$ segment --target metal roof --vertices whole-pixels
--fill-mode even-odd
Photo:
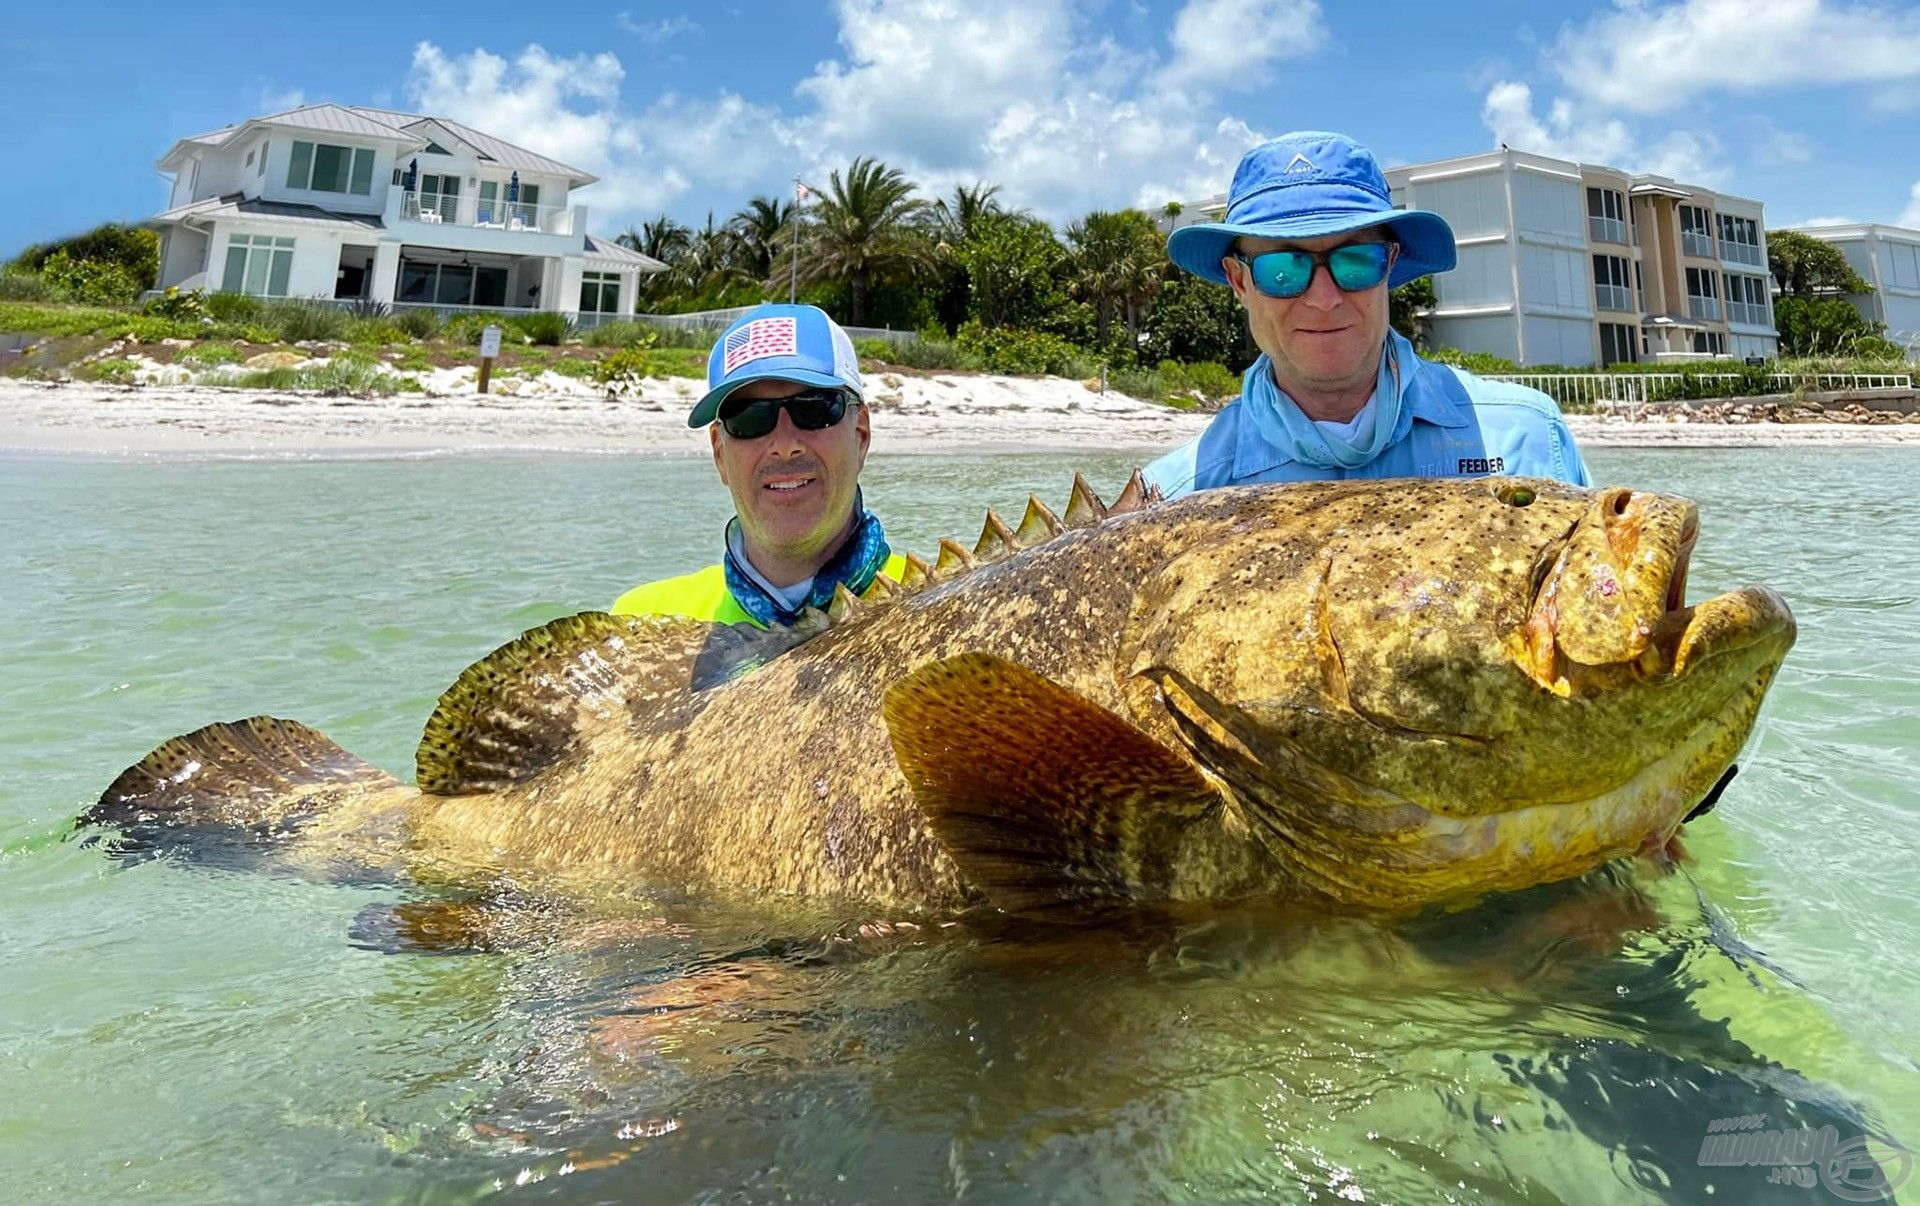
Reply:
[[[404,131],[389,123],[383,122],[361,112],[329,103],[302,107],[252,119],[256,123],[408,142],[425,142],[419,136]]]
[[[228,218],[267,218],[275,221],[336,227],[344,225],[369,230],[384,229],[384,223],[378,215],[342,213],[310,205],[250,199],[236,193],[194,202],[167,210],[147,220],[144,225],[152,226],[195,219]]]
[[[590,173],[536,153],[445,117],[355,106],[354,113],[399,130],[424,122],[434,122],[450,131],[492,160],[510,169],[568,177],[574,188],[599,179]]]
[[[613,241],[599,239],[587,233],[584,242],[585,254],[590,258],[630,264],[650,273],[666,270],[669,266],[658,260]]]

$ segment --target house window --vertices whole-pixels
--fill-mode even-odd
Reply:
[[[1702,319],[1717,320],[1720,316],[1718,273],[1714,270],[1688,267],[1686,271],[1686,285],[1688,296],[1688,312],[1691,317]]]
[[[374,152],[368,149],[295,141],[292,146],[287,183],[288,189],[363,195],[370,195]]]
[[[1720,255],[1723,260],[1759,266],[1765,263],[1760,249],[1759,229],[1755,219],[1718,214]]]
[[[231,235],[228,240],[222,291],[261,296],[283,297],[287,295],[295,239],[259,235]]]
[[[620,276],[616,273],[585,272],[582,277],[582,288],[579,310],[583,313],[595,313],[610,314],[618,312]]]
[[[1586,189],[1590,240],[1597,242],[1626,243],[1627,237],[1625,200],[1623,194],[1615,190],[1590,187]]]
[[[1602,363],[1606,365],[1634,362],[1639,358],[1636,353],[1641,341],[1636,327],[1626,324],[1600,323]]]
[[[429,141],[428,145],[424,149],[424,153],[443,155],[451,155],[446,149],[435,142]]]
[[[1624,312],[1632,312],[1634,306],[1628,282],[1628,261],[1620,256],[1594,255],[1592,259],[1596,304],[1600,309]]]
[[[1691,345],[1694,352],[1721,356],[1725,354],[1725,335],[1719,331],[1693,332]]]
[[[254,167],[256,156],[256,151],[250,149],[247,153],[245,161],[245,167]]]
[[[419,176],[418,192],[407,194],[403,216],[427,222],[451,223],[458,222],[459,194],[461,181],[459,175],[426,173]]]
[[[256,169],[256,175],[262,177],[264,176],[270,144],[270,140],[261,142]]]
[[[1709,258],[1716,258],[1709,211],[1702,207],[1687,205],[1678,206],[1682,240],[1682,249],[1685,254]]]
[[[1769,288],[1766,278],[1728,272],[1725,277],[1727,293],[1727,316],[1729,322],[1758,326],[1769,326],[1768,303]]]
[[[487,180],[480,184],[478,211],[480,224],[506,226],[516,229],[539,229],[538,210],[540,191],[538,184],[522,184],[519,188],[516,200],[510,204],[504,201],[511,187],[510,182]]]

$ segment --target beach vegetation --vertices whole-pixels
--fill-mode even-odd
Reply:
[[[410,338],[418,340],[428,340],[440,334],[442,327],[440,316],[436,311],[424,308],[408,308],[398,312],[392,319],[396,326]]]
[[[182,350],[178,358],[181,364],[191,367],[215,367],[240,363],[247,358],[248,353],[232,341],[222,340],[208,340]]]
[[[617,350],[593,363],[592,379],[605,387],[609,394],[622,395],[637,391],[642,380],[652,373],[651,358],[644,347],[626,347]]]
[[[391,319],[360,317],[350,317],[342,336],[350,345],[358,347],[384,347],[408,343],[411,336]]]
[[[61,299],[83,304],[94,305],[123,305],[131,303],[141,292],[144,284],[120,264],[109,260],[74,259],[63,249],[53,252],[40,267],[40,276]]]
[[[542,311],[518,316],[503,324],[519,335],[527,343],[543,346],[558,346],[574,335],[574,325],[563,313]]]
[[[132,360],[124,357],[108,357],[84,362],[74,366],[73,374],[77,379],[101,383],[131,385],[137,381],[140,366]]]
[[[346,311],[325,302],[284,299],[270,301],[260,305],[253,321],[274,332],[280,340],[291,343],[340,341],[346,338],[354,320]]]
[[[38,274],[11,268],[0,270],[0,301],[47,302],[60,300],[58,293],[51,284]]]
[[[7,266],[13,273],[40,276],[60,299],[89,304],[129,304],[158,277],[159,240],[155,232],[133,225],[107,223],[75,236],[26,247]]]
[[[923,236],[930,203],[915,195],[915,186],[903,173],[871,157],[856,158],[844,173],[835,168],[799,222],[788,225],[785,239],[796,241],[800,277],[809,284],[829,282],[846,286],[846,322],[855,326],[866,324],[874,288],[891,278],[919,279],[933,270],[933,245]]]
[[[170,287],[161,295],[146,302],[142,308],[144,314],[157,317],[178,320],[197,320],[205,316],[205,291],[195,290],[183,292],[176,287]]]
[[[621,321],[602,324],[587,331],[582,338],[583,342],[594,347],[629,348],[636,347],[644,348],[654,346],[660,339],[660,328],[634,321]]]
[[[302,391],[334,396],[386,396],[401,390],[408,379],[366,360],[342,356],[331,358],[323,363],[283,368],[249,370],[242,368],[220,370],[204,379],[204,384],[276,391]]]
[[[207,295],[203,302],[203,307],[207,316],[219,322],[247,323],[256,321],[260,315],[263,303],[258,299],[238,293],[218,292]]]

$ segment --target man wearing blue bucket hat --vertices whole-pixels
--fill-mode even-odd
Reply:
[[[1340,134],[1297,131],[1256,147],[1243,156],[1232,182],[1224,221],[1178,228],[1168,240],[1168,255],[1180,268],[1232,288],[1246,312],[1251,333],[1262,354],[1244,375],[1242,396],[1221,411],[1199,436],[1155,461],[1145,475],[1168,496],[1231,484],[1357,477],[1527,475],[1591,484],[1574,440],[1552,399],[1533,389],[1480,378],[1422,358],[1388,323],[1388,289],[1455,266],[1455,238],[1443,218],[1427,211],[1393,209],[1384,177],[1369,150]]]
[[[617,614],[657,614],[766,627],[791,624],[806,607],[826,608],[840,586],[863,596],[881,572],[897,581],[905,571],[904,558],[892,553],[878,518],[865,508],[858,481],[870,443],[870,418],[851,339],[830,317],[814,306],[770,304],[753,309],[726,328],[709,354],[708,390],[688,416],[689,427],[709,427],[715,467],[734,498],[736,513],[726,526],[722,560],[695,573],[642,585],[624,593],[611,609]]]

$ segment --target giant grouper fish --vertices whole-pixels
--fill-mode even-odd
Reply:
[[[564,894],[658,890],[746,900],[781,894],[940,914],[985,904],[1011,912],[1285,896],[1343,911],[1395,914],[1578,876],[1616,858],[1661,850],[1728,773],[1796,631],[1785,603],[1753,586],[1687,606],[1684,590],[1698,512],[1678,496],[1523,479],[1356,481],[1219,489],[1161,502],[1135,479],[1110,509],[1078,480],[1063,522],[1035,498],[1016,529],[992,514],[972,552],[947,540],[935,565],[913,558],[904,584],[771,634],[669,618],[583,613],[532,630],[471,666],[441,698],[418,748],[414,788],[299,723],[266,717],[216,724],[166,742],[118,777],[81,822],[115,828],[129,856],[223,840],[309,872],[385,868],[423,884],[538,883]]]

